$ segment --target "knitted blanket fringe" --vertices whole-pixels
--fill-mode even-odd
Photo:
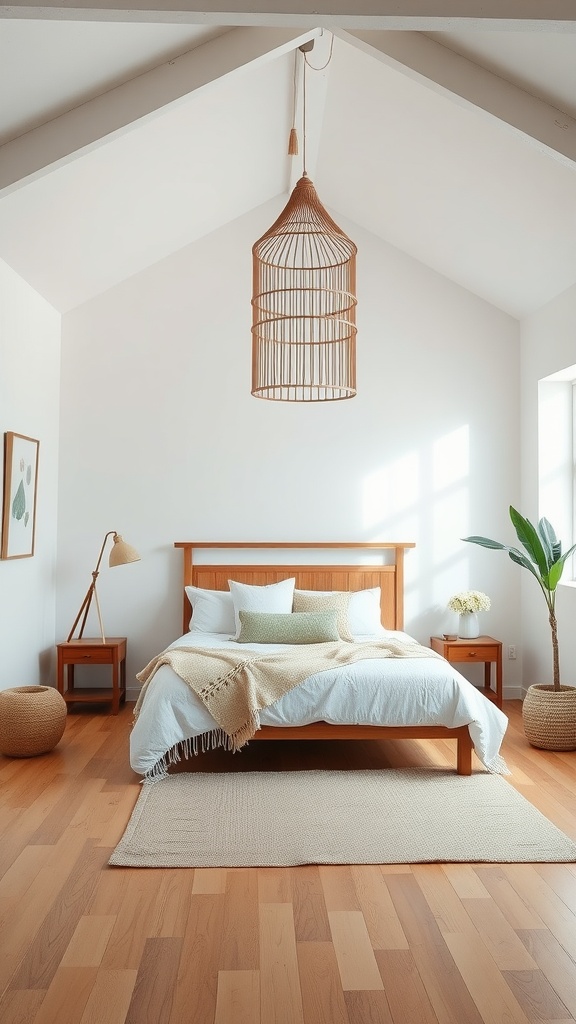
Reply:
[[[168,777],[169,773],[169,767],[199,754],[220,748],[233,751],[232,741],[222,729],[215,729],[180,741],[167,751],[145,774],[141,782],[148,785],[156,783]]]

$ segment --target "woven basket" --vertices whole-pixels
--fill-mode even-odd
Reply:
[[[55,688],[46,686],[24,686],[0,691],[0,753],[14,757],[30,757],[45,753],[53,749],[62,737],[66,722],[67,708],[63,697]]]
[[[529,687],[523,703],[522,714],[525,733],[530,744],[538,748],[559,751],[576,749],[576,687],[562,686],[558,692],[550,685],[535,684]]]

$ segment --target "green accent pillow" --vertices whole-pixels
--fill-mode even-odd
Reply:
[[[252,612],[239,610],[239,616],[241,627],[237,642],[247,643],[311,644],[338,641],[340,638],[337,626],[337,612],[333,610],[315,612],[275,613]]]

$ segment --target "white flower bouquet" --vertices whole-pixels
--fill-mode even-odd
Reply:
[[[460,614],[475,613],[482,611],[488,611],[492,605],[490,599],[486,594],[473,590],[456,594],[451,597],[448,602],[448,608]]]

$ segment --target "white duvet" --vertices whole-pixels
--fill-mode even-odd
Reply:
[[[508,722],[504,713],[445,660],[432,657],[419,659],[371,659],[325,671],[310,677],[260,713],[261,726],[298,726],[320,721],[336,724],[388,725],[394,726],[441,725],[452,728],[468,725],[476,754],[489,771],[507,772],[499,753]],[[149,684],[130,738],[130,762],[134,771],[151,779],[163,776],[170,761],[179,759],[178,745],[187,752],[200,750],[210,743],[209,735],[217,729],[216,723],[198,697],[169,666],[163,665]],[[239,644],[221,634],[201,634],[194,632],[180,638],[170,646],[201,646],[236,650],[243,657],[251,650],[266,653],[291,649],[288,645]],[[406,640],[414,640],[406,634],[397,632],[387,634]],[[357,637],[365,641],[374,637]]]

